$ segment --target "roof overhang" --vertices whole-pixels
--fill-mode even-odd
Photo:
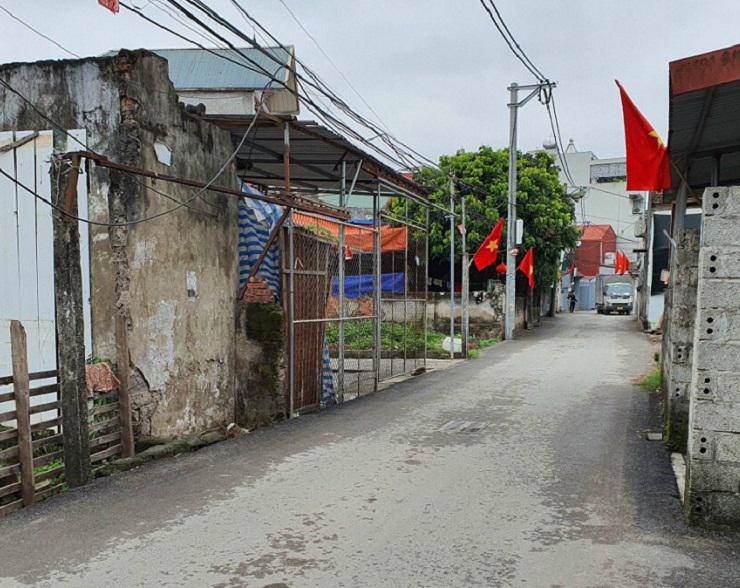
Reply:
[[[670,84],[669,127],[669,149],[673,161],[686,177],[691,188],[700,188],[715,184],[719,185],[736,184],[740,182],[740,44],[735,46],[671,62],[669,66]],[[681,179],[674,168],[673,185],[678,186]]]
[[[286,171],[293,189],[315,194],[336,192],[341,190],[344,170],[344,179],[347,190],[354,185],[353,194],[372,193],[383,190],[405,195],[427,203],[428,190],[368,153],[360,149],[344,137],[312,121],[300,121],[290,117],[281,117],[261,114],[237,155],[237,171],[242,180],[271,189],[282,190],[286,184]],[[231,132],[235,145],[239,144],[253,120],[253,116],[228,116],[206,115],[205,119]],[[288,158],[284,157],[286,145],[289,145]],[[288,134],[286,142],[286,125]],[[286,158],[289,164],[286,168]]]

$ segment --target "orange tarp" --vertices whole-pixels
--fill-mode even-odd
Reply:
[[[345,225],[345,245],[354,252],[369,253],[373,252],[373,231],[361,226]],[[407,249],[408,231],[406,227],[395,228],[383,224],[380,229],[381,243],[381,252],[403,251]],[[340,224],[330,221],[294,212],[293,218],[296,225],[304,227],[317,227],[322,231],[327,231],[338,238]]]

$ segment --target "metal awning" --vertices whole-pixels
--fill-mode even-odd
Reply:
[[[330,193],[339,191],[342,186],[344,167],[344,179],[347,190],[354,185],[353,193],[375,193],[379,189],[405,195],[427,203],[428,190],[356,146],[344,137],[312,121],[301,121],[288,117],[279,117],[262,114],[237,156],[237,173],[245,181],[272,189],[283,190],[286,184],[286,176],[292,189],[310,193]],[[235,144],[239,143],[253,119],[253,116],[204,116],[207,120],[231,132]]]
[[[683,172],[692,188],[700,188],[712,185],[736,184],[740,182],[740,44],[728,48],[671,62],[669,67],[670,75],[669,149],[673,161]],[[673,186],[678,186],[680,182],[679,174],[674,170]]]

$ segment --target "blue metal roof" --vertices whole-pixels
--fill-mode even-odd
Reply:
[[[169,61],[169,75],[176,89],[260,89],[267,86],[269,77],[258,70],[263,69],[282,81],[287,81],[293,50],[292,46],[282,47],[269,47],[265,49],[275,60],[253,48],[241,48],[237,50],[247,58],[243,61],[244,67],[233,61],[243,62],[231,49],[213,49],[209,51],[195,48],[181,49],[156,49],[151,51]],[[269,87],[280,88],[280,84],[273,81]],[[224,59],[222,55],[234,61]],[[259,65],[252,65],[251,60]]]

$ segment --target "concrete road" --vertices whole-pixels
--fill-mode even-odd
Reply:
[[[99,481],[86,488],[26,510],[0,523],[0,586],[383,586],[628,586],[727,587],[740,583],[740,537],[685,528],[667,455],[660,443],[645,441],[643,431],[657,427],[657,403],[630,382],[651,368],[652,348],[630,318],[578,313],[557,318],[520,340],[495,346],[474,360],[400,384],[387,391],[187,455]]]

